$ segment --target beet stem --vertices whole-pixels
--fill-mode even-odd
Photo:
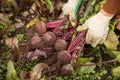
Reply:
[[[79,40],[79,39],[85,35],[86,31],[87,30],[83,31],[83,32],[78,34],[78,35],[70,44],[68,48],[68,51],[70,51],[76,44]]]
[[[84,39],[75,45],[74,48],[73,48],[68,52],[71,52],[76,49],[76,48],[84,43],[86,39],[84,37]]]

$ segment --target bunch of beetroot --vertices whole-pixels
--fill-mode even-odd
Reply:
[[[85,38],[80,38],[85,36],[86,31],[84,31],[80,33],[71,41],[71,38],[75,31],[75,29],[69,29],[69,31],[62,31],[64,30],[60,29],[60,26],[64,24],[67,20],[68,19],[61,19],[63,20],[54,21],[56,22],[51,22],[47,24],[47,28],[44,22],[40,21],[36,22],[35,31],[36,29],[37,34],[36,34],[31,38],[30,43],[30,50],[27,56],[27,57],[29,60],[33,60],[39,57],[44,57],[45,61],[44,62],[51,68],[50,71],[54,71],[58,70],[59,71],[61,75],[67,75],[72,73],[74,64],[76,57],[77,56],[79,56],[81,52],[85,42]],[[57,33],[61,33],[62,36],[58,36],[60,35]],[[53,29],[48,29],[48,28],[52,28]],[[78,47],[83,46],[80,48]],[[54,66],[54,70],[53,68]]]

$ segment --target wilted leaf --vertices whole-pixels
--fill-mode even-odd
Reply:
[[[95,68],[97,66],[93,65],[95,66],[81,66],[79,69],[80,72],[84,73],[88,73],[92,72]],[[93,64],[93,63],[89,61],[85,63],[83,64]]]
[[[30,74],[31,78],[30,80],[37,80],[41,78],[42,72],[44,69],[48,68],[48,65],[44,63],[40,63],[35,66],[33,68],[31,72],[31,76]]]
[[[14,45],[18,45],[18,41],[19,42],[17,37],[12,37],[14,38],[8,38],[5,40],[5,44],[10,46],[11,47]]]
[[[35,24],[38,20],[38,18],[36,17],[30,21],[29,22],[26,26],[26,28],[29,28],[33,26],[34,24],[35,26]]]
[[[119,43],[118,39],[115,33],[113,32],[115,31],[110,30],[110,31],[106,40],[104,43],[107,48],[116,50],[117,46]]]
[[[118,66],[118,67],[113,69],[112,72],[113,75],[117,77],[120,77],[120,66]]]
[[[6,0],[7,2],[7,3],[11,4],[16,10],[20,9],[18,7],[18,3],[17,5],[16,0]]]
[[[12,48],[13,56],[13,60],[15,60],[15,61],[19,59],[20,57],[20,49],[18,45],[18,41],[19,42],[17,37],[12,37],[14,38],[8,38],[5,40],[5,44],[10,46]]]
[[[88,73],[92,72],[95,68],[97,66],[94,65],[92,66],[84,66],[76,67],[77,71],[84,73]],[[77,60],[77,64],[94,64],[90,61],[94,59],[95,58],[78,58]]]
[[[17,75],[16,71],[14,67],[14,63],[11,61],[10,60],[7,64],[7,71],[6,80],[19,80],[17,76]]]
[[[17,22],[13,25],[17,28],[20,28],[24,26],[25,23],[20,20],[21,19],[16,19]]]
[[[47,58],[47,56],[45,52],[37,49],[33,52],[34,51],[32,51],[28,53],[27,57],[29,60],[33,60],[38,58],[38,57],[42,56],[46,58]]]
[[[9,19],[8,15],[0,13],[0,36],[4,34],[9,26],[10,26],[11,22]]]

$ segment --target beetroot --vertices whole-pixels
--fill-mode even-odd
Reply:
[[[70,62],[71,60],[71,56],[69,52],[65,50],[61,51],[59,51],[57,55],[57,61],[61,63],[62,64],[66,64]]]
[[[67,65],[63,65],[60,71],[60,74],[63,75],[70,75],[73,71],[73,66],[72,68],[71,64],[65,64]]]
[[[60,50],[65,50],[67,47],[67,42],[66,41],[62,39],[58,39],[55,43],[54,48],[59,51]]]
[[[41,37],[40,37],[37,35],[36,35],[32,37],[30,41],[30,47],[34,48],[32,49],[38,48],[42,48],[43,46],[42,40]]]
[[[50,65],[52,65],[56,63],[57,61],[57,55],[55,54],[53,55],[52,55],[49,57],[48,58],[47,64]]]
[[[31,44],[34,45],[39,44],[37,43],[41,42],[41,38],[37,35],[36,35],[32,37],[31,40]]]
[[[37,21],[36,24],[36,31],[40,34],[42,34],[46,32],[46,27],[45,23],[41,21]]]
[[[54,54],[54,50],[55,52],[54,47],[47,47],[45,48],[44,49],[44,50],[46,53],[48,57],[49,57]]]
[[[51,46],[54,45],[55,41],[56,41],[56,37],[54,33],[52,32],[46,32],[42,37],[43,42],[44,40],[45,45]]]

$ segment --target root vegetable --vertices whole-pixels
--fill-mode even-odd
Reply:
[[[73,67],[69,64],[65,64],[67,65],[63,65],[60,71],[60,74],[63,75],[70,75],[73,71]]]
[[[49,57],[54,54],[55,50],[54,51],[54,47],[46,47],[48,48],[44,48],[44,50],[46,53],[48,57]]]
[[[56,37],[54,33],[52,32],[46,32],[42,37],[43,42],[44,40],[45,45],[51,46],[54,45],[55,41],[56,41]]]
[[[58,39],[55,43],[54,47],[57,51],[62,50],[66,50],[67,46],[67,42],[66,41],[62,39]]]
[[[52,65],[56,63],[57,61],[57,56],[58,55],[54,54],[49,57],[48,58],[48,62],[47,63],[48,65]]]
[[[36,28],[35,28],[38,33],[41,34],[45,33],[46,31],[46,27],[45,23],[41,21],[37,21],[36,24]]]
[[[39,44],[37,43],[41,42],[41,38],[38,36],[33,36],[31,39],[31,44],[34,45]]]
[[[61,63],[62,64],[66,64],[70,62],[71,60],[71,56],[69,52],[65,50],[61,51],[59,51],[57,55],[57,61]]]
[[[43,47],[43,43],[41,37],[40,37],[37,35],[36,35],[32,37],[30,41],[30,47],[34,48],[32,49],[38,48],[42,48]]]

